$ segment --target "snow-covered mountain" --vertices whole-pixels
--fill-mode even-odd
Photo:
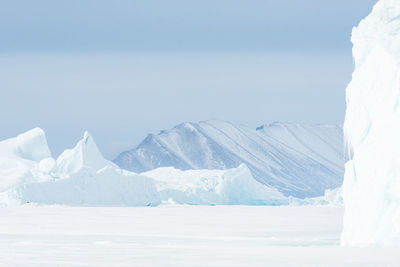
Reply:
[[[243,163],[247,165],[256,180],[269,186],[276,188],[285,195],[303,198],[323,195],[326,189],[331,189],[341,186],[343,179],[344,166],[343,139],[342,128],[334,125],[313,125],[282,123],[277,122],[254,129],[223,121],[212,120],[195,123],[183,123],[169,130],[162,131],[157,135],[149,134],[147,138],[134,149],[120,154],[114,161],[121,168],[136,172],[144,172],[160,167],[172,166],[181,170],[200,169],[222,169],[235,168]]]

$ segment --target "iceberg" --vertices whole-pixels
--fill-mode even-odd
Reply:
[[[44,132],[37,128],[15,138],[0,142],[0,162],[5,163],[0,165],[0,203],[4,205],[32,203],[51,205],[89,206],[154,206],[162,204],[217,205],[288,205],[291,199],[286,197],[276,189],[265,185],[254,179],[250,171],[244,163],[238,167],[225,170],[181,170],[170,167],[157,169],[139,174],[121,169],[114,163],[105,159],[99,150],[92,136],[87,131],[74,148],[65,150],[56,160],[51,157]]]
[[[380,0],[374,7],[370,15],[363,19],[357,27],[353,29],[352,38],[355,67],[352,79],[346,90],[347,107],[344,128],[344,133],[347,144],[349,159],[345,166],[345,174],[343,188],[343,196],[345,208],[344,225],[341,240],[342,245],[353,246],[366,246],[370,245],[387,246],[400,246],[400,107],[399,103],[400,97],[400,0]]]
[[[12,192],[21,203],[58,204],[76,206],[154,206],[160,204],[160,199],[155,187],[154,181],[145,177],[140,176],[134,173],[125,172],[114,164],[103,157],[91,135],[86,131],[83,137],[76,145],[73,149],[65,150],[58,158],[55,162],[55,166],[52,168],[53,172],[48,174],[48,180],[43,180],[33,179],[34,182],[28,183],[24,183],[16,187]],[[31,174],[35,177],[35,172]]]
[[[325,192],[323,196],[312,198],[300,199],[292,198],[290,204],[293,205],[302,205],[323,206],[330,206],[339,207],[343,206],[342,187],[337,187],[339,188],[331,189],[327,189]]]
[[[226,170],[189,170],[183,171],[172,167],[160,168],[140,174],[151,178],[156,181],[157,188],[164,203],[188,204],[203,205],[285,205],[289,204],[289,198],[287,198],[275,188],[272,188],[260,183],[254,179],[250,171],[245,164],[241,164],[239,167]]]
[[[20,203],[34,203],[52,205],[87,206],[156,206],[160,204],[160,198],[155,188],[154,182],[146,177],[139,176],[133,173],[124,173],[122,170],[105,167],[96,172],[86,170],[71,174],[68,178],[54,179],[46,181],[29,183],[18,186],[13,193]]]
[[[36,172],[39,180],[42,170],[48,168],[49,164],[53,164],[51,154],[49,149],[44,131],[39,128],[35,128],[25,133],[21,134],[16,137],[5,140],[0,142],[0,192],[8,189],[20,183],[34,180],[34,178],[31,174],[31,172]]]
[[[80,140],[73,149],[67,149],[58,157],[57,162],[57,173],[62,175],[66,175],[73,174],[78,172],[84,168],[90,168],[94,172],[106,166],[117,167],[114,164],[104,158],[98,148],[93,138],[87,130],[84,134],[83,139]]]

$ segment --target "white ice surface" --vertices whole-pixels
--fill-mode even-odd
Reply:
[[[343,245],[365,246],[369,245],[400,246],[400,104],[400,0],[380,0],[375,6],[371,14],[360,23],[358,27],[353,30],[352,38],[355,63],[355,69],[352,80],[346,90],[347,106],[344,131],[348,144],[349,160],[346,164],[343,191],[344,204],[346,208],[342,241]]]
[[[313,267],[399,267],[400,255],[397,249],[377,248],[347,248],[339,246],[343,209],[334,207],[260,207],[238,206],[170,206],[125,208],[38,206],[30,206],[0,207],[0,266],[97,266],[230,266]]]

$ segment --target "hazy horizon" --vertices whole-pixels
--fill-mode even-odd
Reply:
[[[156,133],[185,121],[220,119],[255,127],[273,121],[342,124],[345,108],[344,89],[350,80],[353,67],[350,38],[351,30],[371,9],[375,1],[337,1],[333,2],[295,1],[274,2],[254,0],[244,2],[223,0],[195,2],[179,1],[112,1],[55,1],[32,1],[6,2],[0,11],[0,33],[2,37],[0,44],[0,64],[2,97],[0,103],[1,140],[13,136],[37,126],[45,129],[53,154],[57,155],[64,149],[73,147],[82,136],[84,130],[91,132],[106,158],[112,159],[123,150],[135,147],[149,133]]]

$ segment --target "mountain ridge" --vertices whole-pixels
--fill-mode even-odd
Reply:
[[[162,167],[173,167],[184,170],[197,169],[223,169],[234,168],[243,163],[248,166],[256,180],[264,184],[278,188],[284,195],[304,198],[324,195],[325,189],[332,189],[341,185],[344,171],[343,134],[340,126],[323,124],[308,124],[277,122],[262,125],[254,129],[220,120],[208,120],[195,123],[191,122],[182,123],[168,130],[162,130],[158,135],[150,134],[134,149],[123,152],[113,161],[122,168],[139,173]]]

